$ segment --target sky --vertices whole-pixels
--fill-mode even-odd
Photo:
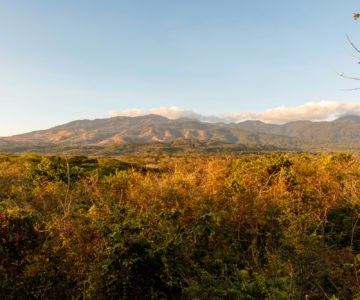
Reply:
[[[74,0],[0,0],[0,137],[47,128],[74,120],[102,118],[120,115],[136,115],[156,113],[171,117],[191,116],[206,121],[255,119],[278,123],[301,119],[321,120],[360,110],[360,90],[347,91],[360,86],[360,81],[349,80],[336,75],[335,71],[352,76],[360,76],[360,67],[357,60],[350,56],[348,52],[356,53],[347,40],[346,33],[360,48],[360,20],[356,21],[351,16],[360,9],[359,1],[319,0],[222,0],[184,0],[180,1],[158,0],[118,0],[114,1]]]

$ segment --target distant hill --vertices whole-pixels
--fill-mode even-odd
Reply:
[[[204,141],[209,140],[229,144],[236,144],[248,147],[247,145],[255,145],[272,146],[277,149],[297,150],[302,149],[310,149],[353,148],[360,149],[360,116],[353,115],[345,116],[333,121],[320,122],[302,121],[291,122],[281,125],[264,123],[260,121],[246,121],[238,123],[209,123],[188,119],[171,120],[157,115],[147,115],[138,117],[116,117],[104,119],[88,120],[79,120],[45,130],[37,131],[9,137],[0,138],[0,151],[7,151],[12,148],[24,148],[36,145],[51,145],[55,147],[70,145],[76,148],[88,146],[104,146],[112,144],[147,143],[166,143],[178,140],[195,140]]]
[[[139,117],[117,117],[105,119],[87,120],[83,120],[75,121],[46,130],[32,132],[24,134],[0,139],[0,143],[7,146],[16,144],[37,143],[71,144],[84,145],[103,145],[112,143],[131,142],[166,142],[181,138],[185,139],[214,140],[226,143],[239,144],[258,144],[279,146],[283,148],[289,147],[294,148],[298,143],[295,138],[283,136],[276,134],[257,132],[239,128],[221,123],[206,123],[188,119],[172,120],[156,115],[147,115]]]
[[[249,130],[257,132],[292,137],[302,142],[303,146],[313,147],[334,146],[338,145],[349,146],[360,146],[360,116],[351,115],[349,116],[345,116],[333,121],[314,122],[308,121],[302,121],[290,122],[283,125],[268,124],[258,121],[247,121],[232,125],[236,128],[243,130]]]

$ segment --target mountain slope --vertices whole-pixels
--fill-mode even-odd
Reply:
[[[360,117],[352,115],[353,116],[345,116],[333,121],[316,122],[306,121],[299,121],[287,123],[283,125],[268,124],[258,121],[247,121],[232,125],[236,128],[250,130],[263,133],[287,136],[295,138],[302,141],[304,145],[312,146],[313,145],[360,145]]]
[[[112,143],[137,142],[168,142],[177,139],[187,139],[210,140],[234,144],[253,144],[272,145],[284,149],[308,149],[330,147],[360,147],[360,116],[345,116],[334,121],[322,122],[300,121],[280,125],[264,123],[260,121],[247,121],[235,124],[215,123],[208,123],[187,119],[172,120],[156,115],[147,115],[139,117],[118,117],[103,119],[75,121],[48,129],[10,137],[0,138],[0,147],[8,147],[14,145],[41,143],[51,143],[57,145],[106,145]]]
[[[117,117],[105,119],[75,121],[49,129],[0,139],[3,144],[36,143],[75,144],[83,145],[87,144],[100,145],[118,142],[165,142],[180,138],[205,140],[210,139],[227,143],[240,144],[264,144],[285,147],[294,147],[300,143],[295,139],[297,138],[281,136],[274,134],[262,133],[258,133],[245,129],[236,128],[227,124],[217,123],[205,123],[197,121],[184,119],[180,120],[172,120],[156,115],[148,115],[139,117]]]

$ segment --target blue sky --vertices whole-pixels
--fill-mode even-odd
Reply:
[[[1,0],[0,6],[0,136],[8,135],[46,128],[77,119],[107,117],[110,111],[121,111],[134,108],[146,111],[154,108],[174,106],[204,115],[219,115],[224,112],[231,114],[247,111],[255,115],[280,106],[295,107],[311,102],[329,101],[354,104],[360,102],[360,91],[342,91],[349,88],[360,87],[360,82],[343,79],[336,75],[334,70],[351,75],[360,75],[360,65],[346,53],[352,49],[346,40],[346,33],[360,46],[360,21],[353,21],[352,14],[360,10],[359,1],[311,0],[294,1],[290,0],[234,0],[214,1],[210,0],[182,1],[137,0],[123,1],[59,0],[49,1]]]

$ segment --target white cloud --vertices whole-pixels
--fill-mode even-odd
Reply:
[[[209,122],[236,122],[249,119],[258,120],[269,123],[283,123],[300,120],[308,120],[315,121],[326,120],[330,118],[346,114],[356,114],[360,113],[360,102],[350,102],[350,103],[330,101],[323,101],[319,102],[310,102],[299,106],[293,107],[281,106],[276,108],[268,109],[262,112],[254,113],[246,111],[231,113],[225,112],[218,116],[205,116],[192,111],[180,108],[174,106],[169,108],[163,107],[150,109],[146,111],[139,109],[129,109],[121,111],[111,111],[109,114],[110,117],[121,116],[128,116],[132,117],[150,114],[157,114],[172,119],[186,118]]]
[[[300,106],[292,107],[282,106],[272,109],[268,109],[263,112],[258,113],[242,112],[231,114],[227,113],[223,113],[222,116],[233,121],[238,121],[248,119],[260,120],[269,123],[283,123],[300,120],[309,120],[316,121],[325,120],[335,116],[343,115],[344,114],[359,113],[360,109],[360,102],[347,103],[330,101],[323,101],[319,102],[310,102]]]
[[[190,110],[179,108],[175,106],[168,108],[165,107],[153,108],[148,110],[134,109],[130,109],[119,111],[113,111],[109,112],[109,117],[122,116],[128,116],[132,117],[145,115],[152,114],[163,116],[169,119],[173,119],[186,118],[193,119],[206,122],[226,122],[227,120],[221,117],[213,116],[207,116],[196,113]]]
[[[109,114],[110,117],[125,116],[131,117],[135,117],[140,116],[146,114],[140,109],[125,109],[127,110],[117,111],[110,111]]]

